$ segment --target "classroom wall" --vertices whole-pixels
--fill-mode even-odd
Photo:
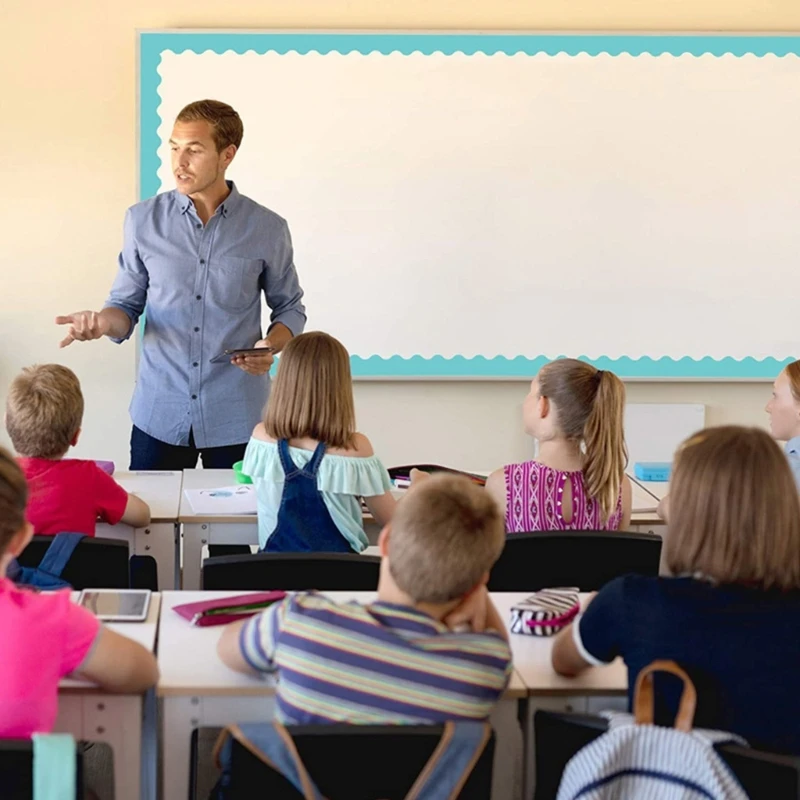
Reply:
[[[0,342],[0,399],[15,374],[25,363],[59,361],[76,370],[84,385],[87,415],[78,455],[112,459],[127,466],[128,406],[134,377],[134,348],[131,342],[119,348],[105,340],[58,350],[59,331],[52,322],[56,314],[101,306],[113,277],[124,209],[136,200],[136,28],[252,28],[644,30],[797,31],[800,27],[800,5],[793,0],[610,0],[412,0],[241,0],[232,6],[216,0],[138,0],[133,4],[110,0],[5,0],[0,45],[0,82],[3,112],[0,127],[0,177],[5,188],[0,210]],[[530,453],[530,443],[520,434],[520,406],[527,388],[523,382],[466,382],[406,383],[373,382],[356,385],[359,422],[387,463],[430,459],[479,469]],[[629,399],[635,402],[704,402],[708,407],[708,422],[764,423],[763,407],[768,393],[767,384],[630,384]],[[295,243],[301,279],[303,242]],[[308,297],[309,307],[325,299]],[[269,196],[257,199],[269,206]]]

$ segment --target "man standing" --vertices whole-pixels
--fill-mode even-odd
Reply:
[[[237,112],[225,103],[206,99],[186,106],[177,117],[170,140],[176,189],[141,202],[127,211],[117,277],[101,312],[84,311],[56,318],[56,323],[70,326],[61,346],[106,336],[118,343],[129,338],[146,305],[147,312],[138,377],[130,407],[132,421],[131,470],[195,468],[199,452],[204,468],[228,468],[243,457],[245,446],[267,400],[273,355],[303,329],[306,318],[287,223],[281,217],[240,194],[225,174],[241,143],[244,128]],[[225,349],[264,348],[264,353],[214,361]],[[261,336],[261,291],[272,312],[266,339]]]

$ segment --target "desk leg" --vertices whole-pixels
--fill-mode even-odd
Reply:
[[[161,591],[176,589],[175,577],[176,567],[175,563],[176,555],[176,528],[175,523],[156,523],[144,528],[136,529],[134,535],[134,551],[136,555],[149,555],[154,557],[157,565],[159,589]]]
[[[59,714],[56,725],[56,731],[70,733],[78,740],[83,740],[108,743],[113,752],[113,764],[115,800],[150,800],[150,786],[143,795],[141,781],[143,767],[142,758],[142,695],[129,695],[82,694],[78,695],[63,695],[59,697]]]
[[[491,800],[521,800],[523,787],[523,760],[524,754],[523,737],[518,714],[518,701],[511,699],[502,699],[494,709],[489,720],[495,732],[495,744]]]
[[[272,720],[274,713],[274,696],[241,697],[221,696],[169,696],[162,699],[163,736],[162,767],[162,800],[183,800],[188,797],[192,732],[195,728],[209,726],[223,726],[235,722],[267,722]]]
[[[208,541],[210,533],[208,524],[193,523],[183,525],[183,576],[182,589],[187,590],[200,590],[201,584],[202,548]]]

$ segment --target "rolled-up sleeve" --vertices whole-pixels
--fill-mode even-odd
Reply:
[[[278,323],[285,325],[295,336],[303,332],[306,321],[305,307],[302,301],[303,296],[294,262],[293,246],[288,226],[284,221],[281,230],[272,243],[274,248],[273,253],[261,277],[262,286],[270,311],[270,328]]]
[[[149,283],[149,275],[136,247],[135,221],[130,208],[125,214],[123,246],[118,259],[118,272],[104,308],[114,307],[123,311],[132,320],[127,336],[119,338],[108,337],[119,344],[130,337],[145,307]]]

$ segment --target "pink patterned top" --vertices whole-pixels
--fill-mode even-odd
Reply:
[[[615,510],[606,522],[602,522],[600,502],[586,494],[582,472],[565,472],[550,468],[536,461],[529,461],[519,464],[511,464],[504,467],[506,494],[505,528],[508,533],[561,530],[618,530],[622,519],[622,491]],[[573,512],[571,521],[567,523],[562,516],[561,501],[565,484],[570,479],[573,501]]]

